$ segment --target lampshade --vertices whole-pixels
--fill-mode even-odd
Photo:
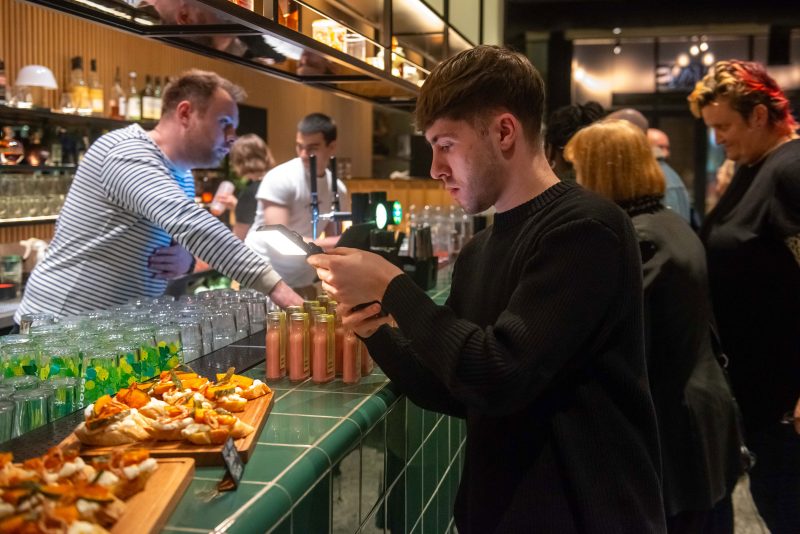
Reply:
[[[14,83],[18,86],[39,87],[47,89],[57,89],[58,86],[51,70],[46,67],[39,65],[26,65],[20,69]]]

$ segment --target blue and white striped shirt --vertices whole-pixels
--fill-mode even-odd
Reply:
[[[246,286],[269,292],[280,278],[267,261],[248,248],[214,217],[194,203],[194,182],[190,172],[179,172],[139,124],[105,134],[91,146],[79,166],[56,226],[56,232],[44,258],[31,274],[21,303],[14,319],[18,323],[22,313],[45,312],[61,316],[122,304],[135,297],[162,295],[168,282],[155,278],[147,260],[157,248],[169,246],[173,239],[219,271]]]

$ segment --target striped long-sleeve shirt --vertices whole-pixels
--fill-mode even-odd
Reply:
[[[134,297],[161,295],[166,287],[166,281],[155,278],[147,260],[157,248],[169,246],[173,239],[219,271],[246,286],[269,292],[280,278],[267,261],[248,248],[220,222],[193,202],[194,184],[191,173],[179,171],[140,126],[133,125],[101,136],[90,148],[79,166],[57,223],[55,235],[44,258],[31,274],[22,301],[15,317],[16,323],[24,313],[46,312],[61,316],[123,303]]]

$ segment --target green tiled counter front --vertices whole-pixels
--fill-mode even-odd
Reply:
[[[245,469],[242,483],[236,491],[217,493],[215,487],[224,474],[222,468],[197,467],[195,477],[164,530],[169,533],[205,532],[306,534],[327,533],[444,533],[452,530],[452,510],[462,465],[465,430],[464,421],[423,410],[402,396],[377,366],[375,372],[356,385],[345,385],[339,379],[324,385],[313,384],[310,380],[297,384],[288,381],[268,382],[275,392],[275,404],[257,443],[256,449]],[[443,303],[448,291],[447,276],[443,270],[436,290],[429,292],[436,302]],[[262,364],[243,374],[263,379],[266,367]]]

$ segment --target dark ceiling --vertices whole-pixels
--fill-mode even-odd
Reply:
[[[600,28],[727,24],[761,24],[800,27],[800,2],[793,0],[786,1],[768,0],[741,2],[731,0],[723,1],[702,1],[670,0],[659,2],[648,0],[633,1],[626,0],[505,0],[505,42],[512,42],[528,31],[550,31]]]

